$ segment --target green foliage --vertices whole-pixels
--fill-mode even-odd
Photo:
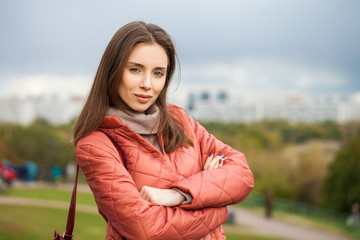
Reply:
[[[10,160],[13,164],[20,165],[27,161],[34,161],[40,168],[40,170],[44,169],[48,169],[52,166],[57,165],[63,168],[68,162],[75,161],[74,153],[74,149],[70,142],[70,138],[72,130],[70,125],[53,126],[44,120],[39,119],[29,126],[10,124],[0,124],[0,160],[6,158]]]
[[[203,123],[203,126],[220,140],[234,148],[244,153],[253,172],[255,177],[255,191],[262,192],[271,187],[277,196],[284,197],[312,204],[320,204],[323,198],[323,184],[328,172],[329,164],[333,161],[338,150],[341,142],[346,142],[349,136],[360,136],[360,123],[356,123],[338,124],[333,122],[311,123],[302,123],[292,124],[284,120],[274,121],[267,120],[265,121],[250,123],[221,123],[211,122]]]
[[[328,173],[329,164],[334,160],[336,152],[341,144],[345,144],[353,138],[360,138],[360,122],[355,122],[343,124],[338,124],[333,122],[313,123],[302,123],[294,124],[284,120],[266,120],[261,122],[245,123],[234,122],[226,123],[212,122],[202,123],[207,130],[221,141],[244,153],[255,176],[255,191],[262,192],[271,187],[277,196],[284,197],[309,203],[318,204],[324,199],[324,181]],[[28,126],[13,124],[0,124],[0,159],[8,158],[13,163],[21,165],[28,160],[34,161],[40,167],[40,172],[49,172],[49,168],[54,165],[64,166],[69,162],[75,162],[74,149],[70,141],[72,134],[72,124],[54,126],[42,119],[38,119]],[[81,175],[80,181],[84,181]]]
[[[334,140],[340,141],[342,136],[341,128],[337,123],[328,121],[329,122],[317,123],[305,123],[291,124],[284,120],[263,120],[265,121],[243,124],[245,123],[226,123],[226,124],[214,122],[210,122],[202,123],[207,130],[215,135],[215,136],[231,146],[238,146],[244,149],[268,150],[281,148],[284,144],[295,143],[303,143],[307,141],[315,139]]]
[[[345,211],[347,212],[350,211],[352,204],[360,201],[360,138],[354,138],[345,145],[343,147],[336,156],[335,161],[331,165],[329,170],[329,174],[325,182],[325,201],[328,206],[335,209]]]
[[[282,129],[282,134],[284,142],[293,142],[300,143],[305,142],[312,139],[324,139],[341,140],[341,134],[339,126],[333,122],[325,122],[318,124],[300,123],[296,125],[288,126]]]
[[[250,151],[245,154],[249,162],[250,167],[254,175],[255,179],[255,187],[253,191],[264,192],[268,189],[274,189],[277,195],[289,198],[296,198],[296,189],[291,179],[291,170],[290,162],[284,160],[280,152],[276,151],[273,152],[271,151],[259,153]]]
[[[351,140],[351,139],[356,138],[360,138],[360,123],[358,122],[351,122],[344,124],[340,125],[342,136],[342,142],[345,144]]]

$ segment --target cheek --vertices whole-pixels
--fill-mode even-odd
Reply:
[[[136,86],[137,80],[135,77],[130,74],[123,74],[122,78],[119,85],[119,92],[121,88],[122,90],[123,91],[130,90],[134,88]]]
[[[155,92],[160,93],[164,87],[165,85],[165,81],[160,81],[158,82],[157,82],[153,85],[154,91],[157,91]]]

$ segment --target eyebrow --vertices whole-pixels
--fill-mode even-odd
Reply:
[[[136,66],[138,66],[143,68],[145,66],[139,63],[133,62],[128,62],[128,64],[132,64]],[[163,70],[167,70],[167,67],[156,67],[153,69]]]

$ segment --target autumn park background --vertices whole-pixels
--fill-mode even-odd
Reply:
[[[245,153],[250,166],[255,176],[255,187],[252,195],[241,206],[263,212],[264,193],[270,189],[275,193],[275,204],[274,211],[292,211],[296,214],[315,215],[318,210],[314,207],[330,210],[332,214],[323,216],[325,218],[334,217],[335,224],[339,225],[340,230],[354,237],[360,237],[358,226],[347,226],[346,221],[349,216],[352,205],[359,200],[360,190],[360,122],[353,122],[338,124],[333,122],[311,123],[290,123],[284,120],[276,120],[250,123],[243,123],[231,122],[227,123],[213,122],[202,122],[206,129],[224,142]],[[53,182],[50,172],[53,165],[61,166],[65,174],[67,164],[75,163],[74,149],[70,142],[72,132],[73,122],[61,125],[52,125],[44,119],[38,119],[28,126],[1,123],[0,128],[0,159],[10,159],[13,165],[21,166],[26,161],[33,161],[39,166],[39,174],[36,180],[41,181]],[[72,183],[73,178],[69,179],[64,175],[60,181]],[[80,182],[85,183],[82,175]],[[290,200],[283,203],[278,202],[284,200]],[[302,211],[299,206],[306,207]]]
[[[356,0],[257,0],[226,0],[170,1],[164,0],[148,1],[80,0],[76,1],[22,0],[1,0],[0,5],[0,151],[0,240],[33,239],[51,239],[54,228],[64,231],[76,164],[73,147],[71,143],[74,122],[87,96],[103,52],[114,33],[126,23],[139,20],[156,24],[165,29],[173,38],[178,55],[179,67],[168,92],[169,102],[180,106],[221,141],[244,153],[255,177],[255,188],[247,200],[229,208],[229,218],[224,227],[228,239],[267,240],[282,239],[310,240],[331,239],[360,239],[359,207],[360,201],[360,17],[360,1]],[[81,173],[74,239],[105,239],[106,224],[97,211],[93,196],[87,186],[84,177]],[[5,175],[13,177],[10,185]],[[17,170],[14,176],[9,169]],[[265,211],[265,205],[272,211]]]

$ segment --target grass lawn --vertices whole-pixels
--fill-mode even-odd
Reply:
[[[67,215],[67,211],[63,210],[46,208],[0,205],[0,211],[2,216],[0,219],[0,240],[18,240],[22,239],[37,240],[48,240],[53,238],[54,229],[58,229],[61,235],[65,230]],[[74,232],[75,232],[76,239],[105,239],[105,234],[106,224],[100,215],[77,212]]]
[[[309,225],[317,228],[321,228],[328,231],[332,231],[346,234],[356,239],[360,239],[360,228],[346,226],[345,224],[340,224],[336,222],[326,221],[324,219],[303,215],[297,215],[286,213],[282,211],[274,211],[274,217],[276,218],[302,225]],[[12,188],[6,191],[5,195],[17,197],[62,201],[69,203],[71,196],[71,192],[66,190],[48,187],[43,187],[41,188]],[[239,230],[239,228],[235,229],[224,226],[228,239],[276,239],[272,238],[249,234],[249,232],[245,229]],[[92,193],[77,192],[77,204],[96,206]],[[245,209],[263,213],[263,208],[257,207],[245,207]],[[65,225],[66,219],[66,211],[58,210],[50,210],[53,211],[61,211],[65,216],[59,221]],[[89,220],[96,216],[103,223],[101,216],[82,213],[79,213],[79,215],[90,215]],[[64,231],[64,227],[55,226],[52,228],[58,227],[60,231]],[[0,233],[0,240],[5,239],[17,239],[15,238],[3,238]],[[1,234],[3,227],[0,220],[0,232]],[[106,227],[100,227],[102,234]],[[83,222],[82,221],[77,214],[77,221]],[[18,225],[14,224],[14,228]],[[12,229],[10,226],[9,231]],[[80,227],[79,231],[81,231]]]
[[[2,217],[0,220],[0,240],[8,240],[23,239],[25,237],[30,240],[52,239],[54,229],[58,229],[61,234],[65,231],[67,216],[67,210],[33,207],[4,205],[0,205],[0,210]],[[75,239],[105,239],[106,224],[100,215],[96,214],[84,213],[77,211],[74,232]],[[11,188],[4,195],[15,197],[29,198],[70,202],[71,192],[65,190],[47,187],[42,188]],[[252,233],[242,226],[225,224],[224,227],[226,234],[228,240],[246,239],[247,240],[274,240],[279,238],[269,237]],[[77,192],[77,204],[96,206],[92,193]]]
[[[229,240],[282,240],[278,238],[272,238],[265,236],[258,235],[242,234],[243,235],[232,233],[226,233],[226,239]]]
[[[309,225],[313,227],[320,228],[328,231],[332,231],[340,233],[346,234],[356,239],[360,239],[360,228],[352,227],[347,226],[338,222],[333,222],[323,218],[318,218],[305,215],[296,215],[287,213],[283,211],[274,210],[274,217],[280,219],[302,225]],[[59,201],[70,202],[71,192],[65,190],[54,188],[46,187],[48,188],[11,188],[5,193],[9,196],[18,197],[33,198],[49,200],[55,200]],[[89,193],[78,192],[77,197],[77,203],[80,204],[96,206],[94,199],[93,195]],[[261,207],[243,207],[246,209],[254,211],[263,214],[264,209]],[[240,208],[244,206],[243,204],[239,204]]]
[[[0,220],[0,240],[19,240],[25,238],[29,240],[47,240],[52,239],[54,230],[58,229],[60,233],[63,233],[66,225],[67,211],[63,210],[46,208],[17,206],[4,205],[0,205],[0,210],[2,217]],[[74,233],[75,239],[105,239],[106,224],[101,215],[77,212]],[[249,240],[273,240],[278,239],[259,235],[254,235],[248,232],[235,233],[233,231],[238,231],[235,229],[230,229],[231,231],[226,233],[228,240],[246,239]],[[236,228],[236,226],[232,226],[232,228]]]
[[[51,200],[61,201],[70,203],[71,196],[72,192],[66,190],[48,187],[44,187],[42,188],[12,188],[8,189],[5,193],[5,195],[15,197],[32,198],[36,199]],[[82,204],[95,206],[96,204],[93,195],[90,193],[77,192],[77,203]]]
[[[284,240],[281,238],[272,237],[261,235],[253,234],[244,226],[229,224],[225,224],[223,225],[227,240],[239,240],[237,239],[246,240]]]

